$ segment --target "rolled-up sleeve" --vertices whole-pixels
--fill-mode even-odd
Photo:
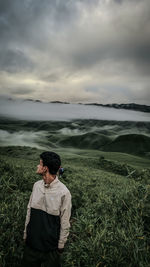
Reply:
[[[62,202],[60,218],[60,236],[58,244],[58,248],[64,248],[64,246],[67,240],[67,238],[69,234],[70,224],[71,208],[72,204],[71,206],[71,195],[69,191],[62,197]]]

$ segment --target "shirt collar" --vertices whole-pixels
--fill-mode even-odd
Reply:
[[[49,188],[51,188],[57,183],[59,179],[58,180],[58,176],[55,176],[57,177],[53,180],[55,181],[53,181],[49,184],[45,184],[43,180],[44,186],[44,187]]]

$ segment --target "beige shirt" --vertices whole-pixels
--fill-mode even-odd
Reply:
[[[58,248],[63,248],[67,240],[67,238],[69,234],[70,222],[69,222],[71,214],[71,195],[69,191],[65,185],[61,182],[59,180],[57,176],[56,175],[55,181],[51,182],[49,186],[45,185],[43,180],[40,180],[34,184],[32,192],[27,208],[27,213],[25,222],[24,237],[22,238],[26,239],[27,234],[26,232],[27,226],[30,220],[30,213],[31,207],[35,209],[39,209],[48,213],[49,214],[53,215],[60,216],[60,236],[58,244]]]

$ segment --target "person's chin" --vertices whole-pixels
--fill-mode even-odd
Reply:
[[[36,174],[41,175],[42,175],[42,173],[38,171],[36,171]]]

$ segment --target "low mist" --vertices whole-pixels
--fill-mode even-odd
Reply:
[[[4,130],[0,130],[0,146],[26,146],[33,147],[41,149],[45,148],[37,143],[42,139],[43,139],[44,135],[45,135],[43,131],[39,132],[24,131],[20,131],[12,133],[9,132]]]
[[[76,119],[89,119],[106,120],[129,121],[150,121],[150,117],[149,113],[140,112],[128,110],[111,108],[96,106],[76,104],[70,104],[48,103],[43,103],[30,101],[12,100],[6,100],[2,99],[0,102],[0,116],[1,116],[23,120],[27,120],[58,121],[66,121]]]

